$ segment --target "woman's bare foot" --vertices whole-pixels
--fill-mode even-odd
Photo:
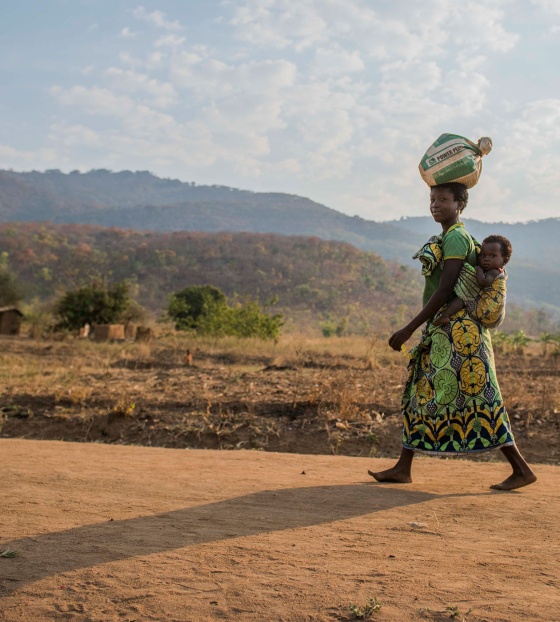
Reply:
[[[402,483],[411,483],[412,479],[409,471],[404,470],[397,467],[395,467],[379,472],[373,472],[369,469],[367,473],[379,482]]]
[[[513,469],[513,473],[501,483],[490,486],[491,489],[507,491],[516,489],[533,483],[538,479],[521,455],[515,444],[500,448],[501,451],[508,461]]]
[[[499,484],[495,484],[490,486],[491,489],[506,491],[517,489],[531,484],[537,481],[536,475],[530,470],[522,473],[514,473]]]

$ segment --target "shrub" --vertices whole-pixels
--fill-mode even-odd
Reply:
[[[237,302],[232,306],[228,306],[226,297],[217,287],[207,286],[191,286],[174,294],[170,297],[167,313],[169,317],[174,323],[177,330],[193,330],[203,335],[222,336],[255,337],[266,340],[278,338],[283,322],[283,317],[279,314],[271,315],[265,314],[259,304],[255,301]]]
[[[124,321],[126,313],[131,304],[128,282],[124,281],[108,287],[104,284],[93,283],[78,289],[69,291],[55,304],[55,313],[58,318],[57,328],[76,330],[87,324],[112,324]]]

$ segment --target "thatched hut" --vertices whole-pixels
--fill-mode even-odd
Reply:
[[[0,307],[0,334],[5,335],[19,335],[20,333],[21,325],[23,314],[20,310],[15,307]]]

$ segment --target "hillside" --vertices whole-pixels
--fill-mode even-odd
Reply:
[[[417,306],[421,296],[421,281],[415,270],[382,260],[377,254],[363,252],[348,244],[300,236],[284,236],[268,234],[230,233],[213,234],[180,232],[158,233],[103,228],[87,225],[64,225],[29,223],[0,224],[0,248],[7,254],[9,266],[26,288],[26,298],[47,299],[71,287],[86,283],[94,277],[115,281],[129,279],[137,284],[139,302],[154,311],[161,311],[166,305],[168,295],[190,285],[211,284],[220,288],[231,298],[235,296],[256,298],[263,304],[278,296],[277,310],[284,312],[290,321],[318,325],[319,321],[329,319],[337,321],[347,318],[352,331],[365,332],[373,325],[382,330],[388,330],[397,317]]]
[[[346,241],[364,250],[375,250],[378,254],[390,258],[410,255],[409,250],[423,241],[413,232],[400,232],[390,224],[368,221],[358,217],[350,217],[303,197],[279,193],[258,193],[221,186],[200,186],[175,180],[161,179],[147,172],[110,172],[103,169],[82,174],[77,172],[66,174],[56,171],[21,173],[0,170],[0,222],[21,221],[90,224],[154,231],[249,232],[276,233],[286,235],[309,235],[328,240]]]
[[[104,169],[83,174],[78,172],[67,174],[56,171],[21,173],[0,170],[0,222],[19,221],[88,224],[146,231],[173,232],[179,231],[272,233],[284,235],[302,235],[347,242],[362,250],[373,251],[381,257],[412,266],[412,255],[428,236],[435,233],[432,218],[412,218],[380,223],[346,215],[302,197],[278,193],[258,193],[221,186],[203,186],[167,179],[161,179],[147,172],[111,172]],[[560,237],[560,219],[551,219],[524,224],[486,223],[468,219],[468,207],[464,217],[470,231],[480,240],[490,233],[500,232],[510,238],[514,247],[514,254],[509,269],[508,297],[511,303],[532,307],[542,307],[560,319],[560,260],[557,241]]]

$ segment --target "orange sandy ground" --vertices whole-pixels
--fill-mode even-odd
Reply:
[[[263,621],[322,621],[355,619],[348,608],[376,595],[383,607],[371,617],[376,620],[560,621],[560,551],[558,467],[537,465],[538,484],[510,493],[489,491],[488,485],[508,475],[507,464],[417,458],[413,485],[374,484],[365,471],[390,466],[390,460],[238,451],[189,450],[3,439],[0,443],[2,502],[0,518],[0,550],[18,550],[18,558],[0,558],[0,620],[9,622],[55,620],[104,621],[199,621],[212,620]]]

